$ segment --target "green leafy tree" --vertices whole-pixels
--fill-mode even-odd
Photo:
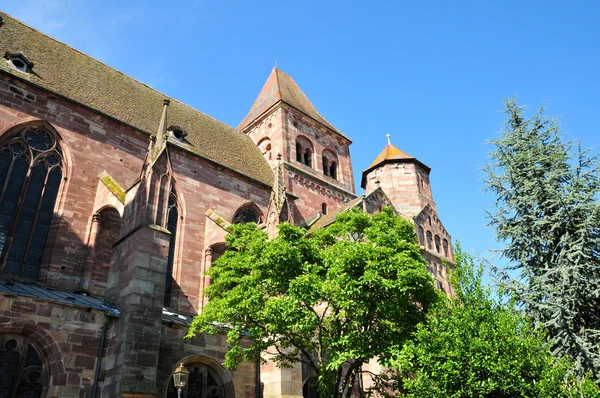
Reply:
[[[427,321],[419,326],[412,341],[407,343],[401,355],[393,361],[400,374],[412,376],[397,379],[398,389],[402,392],[401,396],[423,398],[432,397],[484,397],[503,398],[526,397],[600,397],[595,384],[588,379],[580,382],[568,371],[573,368],[569,359],[555,359],[550,353],[542,331],[533,329],[530,321],[511,305],[492,295],[490,289],[482,285],[483,265],[475,266],[472,257],[461,252],[460,246],[456,245],[456,268],[451,274],[450,280],[456,295],[432,309],[428,314]]]
[[[499,139],[490,142],[495,146],[487,168],[486,189],[495,196],[495,209],[489,213],[490,224],[495,228],[498,240],[505,243],[505,248],[499,251],[509,261],[508,272],[501,272],[506,287],[524,307],[526,313],[536,325],[546,329],[553,353],[572,358],[576,364],[576,370],[579,375],[589,372],[600,382],[600,206],[597,201],[600,188],[600,170],[598,161],[578,146],[574,151],[572,142],[565,142],[556,121],[545,116],[542,108],[528,120],[524,115],[524,108],[511,99],[506,102],[507,121]]]
[[[213,281],[206,293],[210,300],[193,322],[188,337],[200,333],[215,334],[226,330],[230,348],[226,356],[225,366],[232,368],[242,361],[255,361],[263,351],[272,355],[269,359],[284,367],[302,362],[316,373],[320,393],[325,397],[349,396],[364,363],[376,357],[384,361],[399,350],[425,316],[427,309],[440,298],[418,247],[413,225],[386,208],[376,215],[369,215],[356,210],[338,216],[336,222],[308,237],[303,229],[287,224],[279,225],[279,235],[271,240],[253,224],[233,226],[227,239],[228,250],[208,272]]]

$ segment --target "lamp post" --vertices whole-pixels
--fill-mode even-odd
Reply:
[[[178,391],[178,398],[181,398],[182,390],[185,386],[188,380],[189,372],[181,362],[175,371],[174,370],[173,377],[174,385]]]

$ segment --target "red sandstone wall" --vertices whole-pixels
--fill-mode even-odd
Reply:
[[[14,126],[31,120],[42,119],[47,121],[56,129],[62,140],[61,144],[70,168],[58,197],[55,218],[47,245],[47,249],[39,280],[51,286],[68,289],[79,289],[88,253],[88,240],[91,229],[92,215],[99,207],[97,193],[100,182],[97,177],[104,169],[122,188],[127,189],[139,176],[148,145],[148,136],[130,127],[4,75],[0,81],[0,138]],[[176,309],[186,312],[197,311],[200,294],[200,272],[204,258],[205,212],[211,208],[231,222],[237,208],[249,202],[254,202],[265,217],[270,195],[270,188],[170,145],[174,182],[180,201],[177,249],[173,275],[177,281],[180,302],[172,304]],[[105,284],[105,276],[99,275],[101,285]],[[103,288],[95,290],[101,294]]]
[[[100,345],[101,333],[105,317],[100,311],[94,310],[88,311],[80,308],[61,305],[23,297],[17,297],[4,294],[0,294],[0,333],[12,333],[28,337],[39,348],[43,355],[44,366],[48,374],[48,386],[47,397],[91,397],[92,388],[97,357]]]

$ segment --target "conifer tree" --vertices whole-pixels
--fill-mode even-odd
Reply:
[[[486,166],[486,190],[495,195],[494,209],[488,212],[490,223],[495,229],[498,240],[506,244],[500,252],[509,262],[507,268],[499,273],[506,287],[523,306],[527,314],[537,325],[546,328],[553,353],[560,356],[569,356],[575,361],[577,373],[591,372],[598,383],[600,376],[600,206],[597,201],[600,188],[600,167],[597,159],[577,145],[565,140],[556,120],[545,116],[542,108],[528,120],[524,115],[524,107],[518,105],[513,98],[506,101],[507,121],[499,139],[490,141],[495,147],[491,154],[491,160]]]

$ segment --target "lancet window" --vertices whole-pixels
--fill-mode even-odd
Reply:
[[[0,145],[0,267],[1,273],[32,279],[37,277],[46,243],[63,174],[63,156],[55,136],[44,127],[29,125],[16,133]]]
[[[173,286],[174,282],[173,273],[176,249],[177,230],[179,215],[177,203],[177,198],[174,190],[171,190],[169,197],[167,213],[167,230],[171,233],[167,263],[166,278],[164,300],[164,305],[167,307],[171,306],[171,299],[173,292]]]

